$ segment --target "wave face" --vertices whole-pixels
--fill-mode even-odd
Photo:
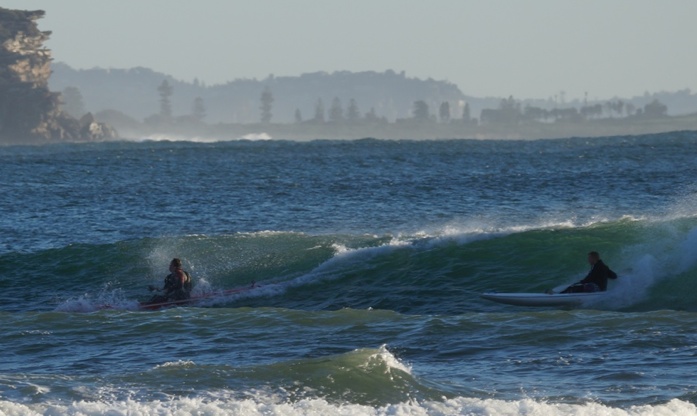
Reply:
[[[156,141],[0,148],[0,176],[9,179],[0,195],[0,317],[4,358],[0,365],[0,414],[337,414],[360,415],[409,414],[463,415],[480,414],[616,414],[621,415],[696,414],[697,391],[691,377],[697,343],[697,215],[696,202],[697,133],[684,132],[650,136],[536,141],[318,141],[306,143],[275,141],[204,143]],[[576,282],[587,274],[586,253],[595,249],[619,276],[602,300],[573,309],[513,307],[481,299],[481,292],[541,292]],[[139,302],[149,299],[148,285],[161,285],[171,257],[181,257],[194,279],[194,294],[203,298],[193,305],[151,311],[139,310]]]
[[[540,292],[570,284],[583,278],[589,269],[583,258],[589,246],[601,250],[608,264],[621,275],[617,281],[610,281],[610,297],[592,307],[607,310],[644,311],[664,309],[696,311],[693,300],[683,294],[697,283],[697,219],[658,221],[626,219],[578,227],[565,226],[513,231],[451,233],[435,236],[313,235],[289,232],[264,232],[214,236],[191,236],[154,238],[99,245],[73,245],[57,249],[0,255],[0,273],[7,277],[0,298],[7,309],[23,310],[70,309],[95,310],[106,304],[129,310],[149,297],[145,287],[162,284],[162,269],[173,253],[186,251],[185,265],[196,281],[195,294],[206,294],[257,284],[257,288],[237,294],[207,298],[205,303],[212,306],[276,307],[307,310],[368,309],[390,310],[405,314],[454,314],[509,309],[478,298],[485,291],[514,292]]]

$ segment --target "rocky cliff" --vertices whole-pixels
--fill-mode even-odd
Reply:
[[[60,94],[49,90],[48,83],[51,72],[51,52],[42,45],[48,39],[50,32],[38,30],[36,21],[44,15],[44,11],[25,11],[0,8],[0,142],[13,143],[36,142],[54,140],[99,140],[113,138],[116,134],[114,130],[90,118],[86,118],[87,125],[62,112]]]

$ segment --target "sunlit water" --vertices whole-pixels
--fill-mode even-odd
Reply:
[[[697,133],[671,133],[652,136],[536,141],[318,141],[302,143],[271,140],[210,143],[172,142],[129,142],[0,148],[0,236],[0,348],[0,414],[160,414],[535,415],[697,415],[697,387],[693,375],[697,360],[697,211],[696,207]],[[514,307],[480,299],[482,291],[539,292],[576,281],[588,271],[585,254],[596,249],[620,276],[603,300],[573,309]],[[194,305],[151,311],[139,310],[139,302],[148,299],[147,285],[161,285],[170,258],[180,256],[195,279],[195,295],[207,297]]]

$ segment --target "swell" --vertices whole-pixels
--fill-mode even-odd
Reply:
[[[4,397],[21,402],[24,397],[31,397],[34,403],[126,401],[145,403],[165,397],[231,401],[266,399],[289,403],[320,399],[333,404],[381,406],[393,403],[443,401],[460,397],[483,399],[520,400],[520,374],[527,374],[536,388],[525,392],[526,399],[585,404],[589,398],[567,394],[580,384],[593,383],[610,388],[597,399],[608,406],[664,403],[679,394],[692,395],[691,386],[674,382],[686,373],[685,367],[694,362],[691,342],[696,314],[659,311],[644,313],[600,313],[596,311],[551,311],[528,313],[474,313],[451,317],[410,316],[387,311],[363,311],[351,310],[310,312],[278,309],[218,308],[203,311],[188,308],[147,315],[116,311],[66,317],[64,313],[2,314],[3,320],[12,324],[3,339],[14,351],[0,367],[0,391]],[[625,402],[620,392],[634,396]],[[661,368],[661,377],[656,377],[655,367]]]
[[[612,302],[598,306],[603,309],[644,310],[666,309],[695,310],[691,289],[697,285],[697,219],[678,218],[665,221],[630,219],[579,226],[561,224],[530,229],[446,231],[438,234],[390,235],[315,235],[287,232],[240,233],[216,236],[201,235],[134,240],[102,245],[75,245],[32,253],[8,253],[0,256],[0,298],[4,310],[59,308],[73,302],[96,305],[105,302],[145,300],[149,295],[145,289],[149,284],[160,285],[170,259],[175,256],[184,258],[185,267],[193,274],[199,294],[256,284],[262,287],[241,294],[213,300],[205,306],[275,307],[312,310],[357,309],[384,309],[410,314],[457,314],[472,311],[496,311],[503,307],[478,298],[481,292],[493,290],[501,292],[537,292],[571,283],[583,277],[589,268],[584,259],[587,251],[598,250],[608,265],[620,274],[620,278],[610,284]]]
[[[296,402],[306,399],[321,399],[336,403],[355,403],[365,405],[381,405],[406,401],[410,399],[440,399],[445,393],[421,383],[411,374],[411,370],[383,346],[379,348],[366,348],[320,358],[307,358],[268,364],[242,366],[233,364],[198,364],[194,360],[180,360],[161,363],[143,371],[112,374],[107,378],[96,374],[92,375],[58,376],[46,374],[4,374],[0,379],[0,385],[14,385],[17,397],[11,397],[19,401],[22,395],[29,394],[43,401],[63,400],[67,401],[98,400],[106,396],[120,400],[134,400],[147,401],[164,394],[180,397],[198,397],[235,399],[240,400],[253,398],[261,394],[288,402]],[[194,391],[176,380],[187,380],[187,384],[197,386]],[[160,386],[161,390],[153,390],[153,386]]]
[[[45,250],[76,243],[97,244],[158,236],[200,233],[210,235],[243,231],[289,230],[313,233],[413,231],[446,221],[463,221],[484,218],[513,225],[535,222],[539,216],[597,221],[599,217],[616,218],[622,215],[656,215],[664,206],[694,188],[695,166],[695,132],[593,139],[564,139],[534,142],[449,140],[426,142],[365,140],[352,142],[326,141],[295,143],[277,141],[206,144],[175,142],[128,143],[124,142],[0,148],[0,176],[7,179],[0,200],[0,230],[4,237],[0,252]]]

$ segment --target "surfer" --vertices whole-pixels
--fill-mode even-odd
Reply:
[[[150,291],[161,291],[165,293],[162,295],[154,295],[147,303],[159,303],[171,301],[176,301],[189,299],[192,286],[192,280],[190,274],[186,271],[182,269],[182,261],[178,258],[174,258],[170,263],[169,268],[170,274],[165,277],[162,289],[159,289],[153,286],[148,287]]]
[[[560,293],[570,293],[591,292],[606,291],[608,279],[617,279],[617,274],[608,267],[600,258],[599,252],[591,251],[588,255],[588,261],[591,266],[591,270],[584,279],[568,287]]]

